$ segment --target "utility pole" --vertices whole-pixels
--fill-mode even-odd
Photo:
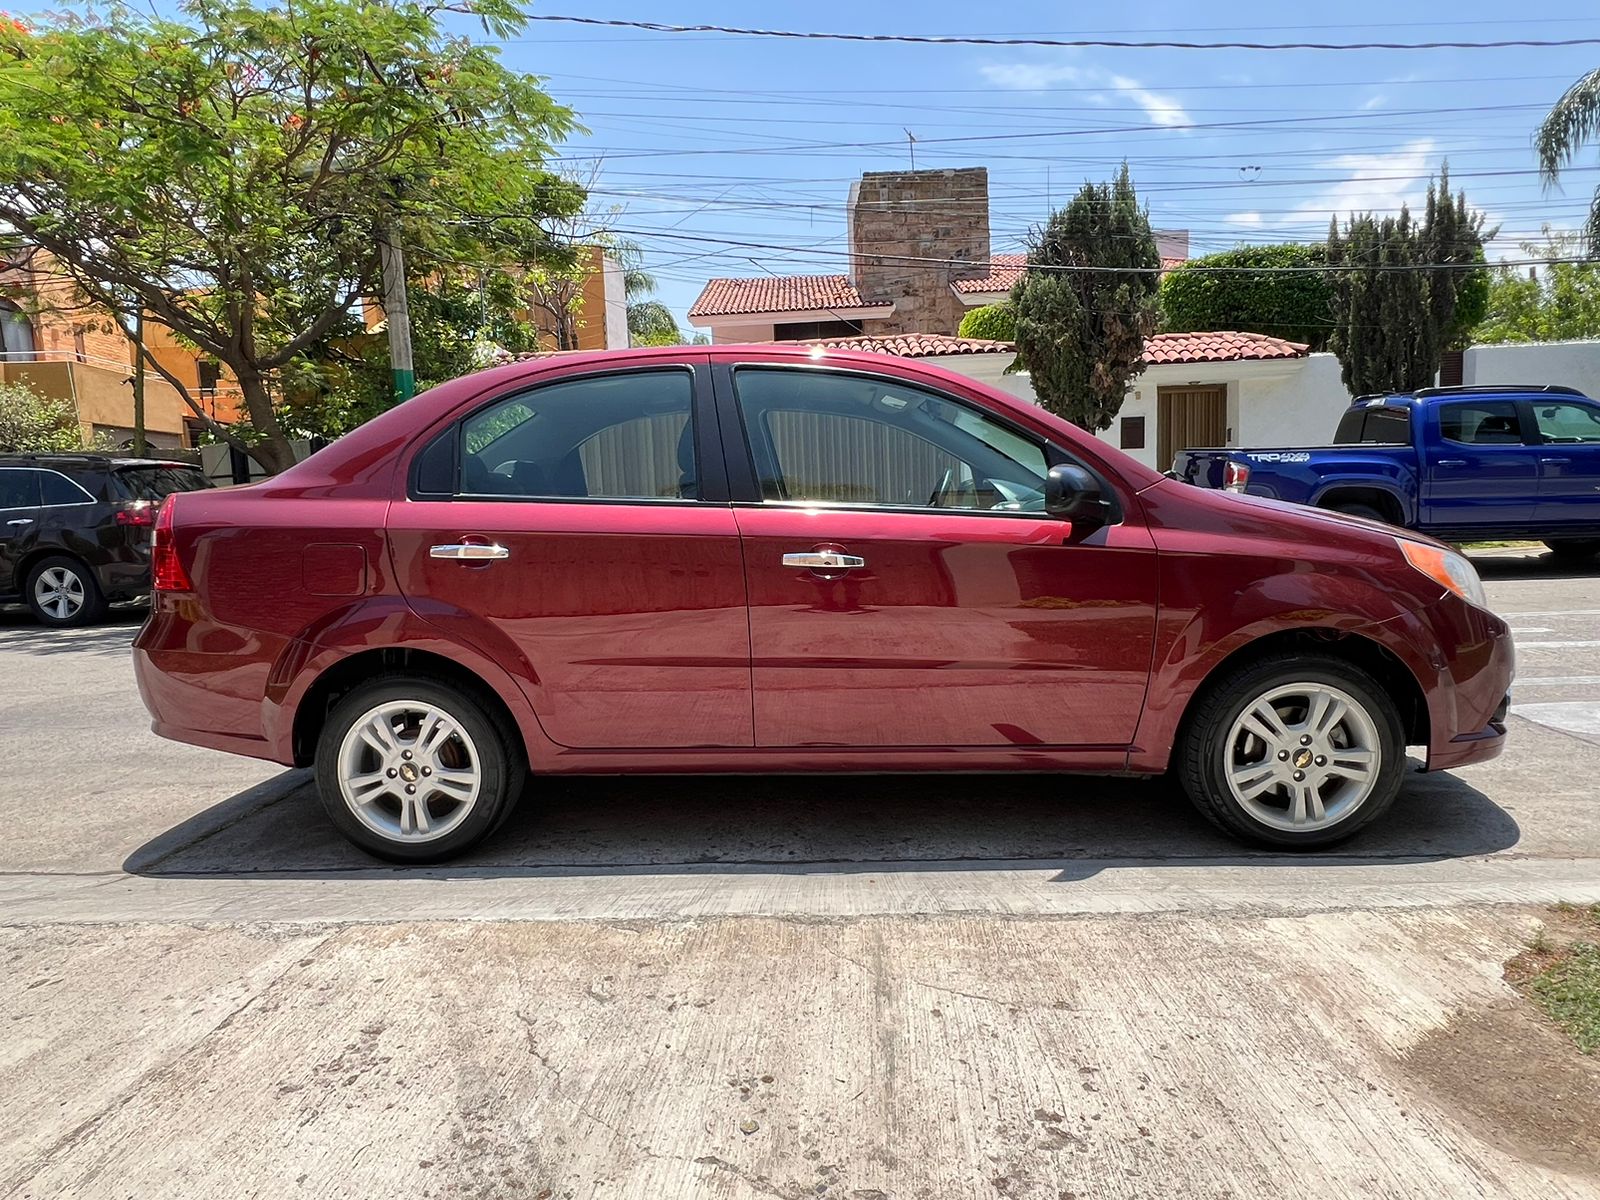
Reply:
[[[144,356],[144,326],[143,305],[137,303],[134,322],[134,372],[132,385],[133,393],[133,456],[143,458],[147,453],[145,422],[145,382],[146,366]]]
[[[388,226],[380,235],[380,261],[383,289],[383,305],[387,325],[394,399],[395,403],[405,402],[415,394],[415,378],[405,277],[404,260],[396,223]]]

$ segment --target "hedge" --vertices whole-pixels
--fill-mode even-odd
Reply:
[[[1013,341],[1015,336],[1015,313],[1008,302],[1001,302],[972,309],[963,316],[958,328],[958,336],[968,338]]]
[[[1183,332],[1227,330],[1260,333],[1309,344],[1313,351],[1325,349],[1333,320],[1332,297],[1325,275],[1314,269],[1326,265],[1326,247],[1320,243],[1248,246],[1191,260],[1164,275],[1159,289],[1162,331]],[[1260,274],[1247,271],[1209,272],[1199,267],[1262,268]],[[1302,268],[1279,273],[1274,268]]]

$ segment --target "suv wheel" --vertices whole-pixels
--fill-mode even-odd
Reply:
[[[1340,659],[1305,655],[1247,665],[1216,682],[1202,697],[1178,747],[1177,766],[1185,791],[1203,814],[1229,833],[1256,844],[1307,849],[1329,845],[1352,835],[1382,814],[1399,793],[1404,765],[1404,736],[1397,705],[1370,674]]]
[[[525,774],[514,734],[471,693],[441,681],[417,677],[389,676],[372,681],[341,699],[331,711],[320,737],[314,762],[320,797],[333,824],[353,843],[372,854],[395,861],[415,863],[439,861],[466,851],[494,830],[520,793]]]
[[[106,609],[106,601],[91,570],[75,559],[64,555],[54,555],[41,560],[30,569],[25,586],[25,597],[36,618],[44,624],[59,627],[79,626],[94,623],[102,618]]]

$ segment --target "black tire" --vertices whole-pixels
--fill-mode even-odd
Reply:
[[[473,691],[427,676],[381,675],[341,698],[329,714],[320,734],[315,757],[315,772],[320,800],[331,822],[350,841],[373,856],[396,862],[417,864],[445,861],[466,851],[491,834],[501,824],[522,792],[526,771],[519,735],[506,719]],[[399,828],[386,834],[358,816],[341,787],[341,755],[346,736],[372,709],[387,703],[404,703],[441,710],[465,732],[478,761],[479,783],[476,798],[448,831],[427,840],[402,838]],[[364,807],[378,824],[402,820],[404,801],[397,790]],[[455,810],[446,796],[431,797],[424,805],[430,819],[450,821]],[[469,766],[472,755],[463,741],[448,738],[444,753],[455,753]],[[357,751],[382,769],[383,759],[370,749]],[[403,786],[398,778],[392,788]]]
[[[1328,846],[1350,837],[1384,814],[1399,792],[1405,769],[1405,738],[1398,706],[1377,680],[1358,666],[1334,657],[1312,654],[1295,654],[1244,664],[1208,685],[1195,700],[1175,750],[1174,769],[1186,794],[1204,816],[1230,835],[1253,844],[1283,849],[1308,850]],[[1277,687],[1298,683],[1327,684],[1340,690],[1364,709],[1377,731],[1379,761],[1376,781],[1365,799],[1335,823],[1304,831],[1280,830],[1255,818],[1229,787],[1224,769],[1232,750],[1228,737],[1236,722],[1255,701]]]
[[[1374,506],[1361,503],[1350,502],[1346,503],[1337,503],[1330,506],[1332,511],[1376,521],[1387,524],[1392,523],[1386,515]]]
[[[1565,562],[1581,563],[1592,559],[1600,554],[1600,539],[1561,539],[1559,540],[1546,540],[1545,544],[1556,559]]]
[[[77,627],[96,623],[104,618],[108,605],[93,571],[76,558],[64,554],[47,556],[30,566],[24,585],[24,597],[35,618],[43,625],[60,628]],[[60,615],[58,606],[41,597],[41,579],[48,585],[51,580],[69,581],[76,586],[66,593],[51,591],[46,594],[82,595],[81,601],[65,615]]]

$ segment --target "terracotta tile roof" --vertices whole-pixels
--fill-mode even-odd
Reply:
[[[994,353],[1014,353],[1014,344],[1005,341],[967,338],[940,334],[908,333],[810,340],[800,344],[839,350],[855,350],[889,354],[910,358],[949,355]]]
[[[690,318],[700,317],[882,307],[869,304],[846,275],[792,276],[752,278],[714,278],[709,281],[688,313]]]
[[[990,257],[990,273],[983,277],[955,281],[952,286],[958,293],[986,295],[990,293],[1008,292],[1020,276],[1026,263],[1026,254],[995,254]],[[1162,258],[1161,269],[1166,272],[1183,263],[1186,259],[1176,258]]]
[[[1259,333],[1217,331],[1212,332],[1166,333],[1152,335],[1145,343],[1144,359],[1148,365],[1302,358],[1308,354],[1308,346]]]

